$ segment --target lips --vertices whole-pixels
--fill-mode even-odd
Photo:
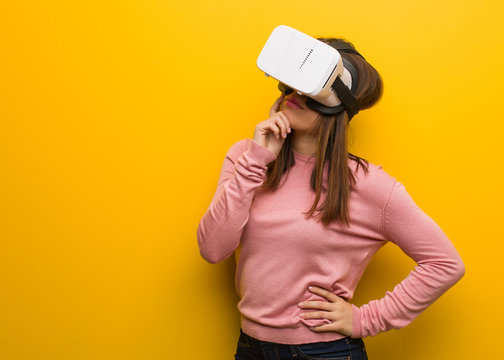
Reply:
[[[288,106],[292,108],[299,109],[303,109],[293,96],[287,100],[287,106]]]

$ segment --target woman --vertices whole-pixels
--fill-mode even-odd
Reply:
[[[330,116],[323,115],[306,106],[306,97],[292,91],[279,97],[272,107],[269,118],[256,125],[253,139],[243,139],[232,145],[225,158],[215,195],[197,230],[197,238],[201,255],[210,263],[217,263],[236,253],[236,288],[240,298],[237,306],[241,315],[241,326],[235,359],[367,359],[363,338],[393,329],[405,327],[461,278],[465,272],[463,261],[451,242],[437,224],[417,206],[402,184],[381,167],[347,152],[347,130],[350,119],[346,111]],[[363,272],[374,254],[389,241],[395,243],[418,264],[406,278],[383,297],[358,307],[350,302]],[[361,110],[371,107],[381,98],[382,82],[378,73],[354,48],[352,44],[340,39],[318,38],[331,45],[340,43],[340,54],[356,68],[359,80],[354,95]]]

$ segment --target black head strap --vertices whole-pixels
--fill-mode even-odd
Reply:
[[[365,58],[350,44],[344,41],[340,40],[336,40],[326,43],[341,52],[353,53],[358,55],[365,60]]]
[[[350,89],[344,84],[340,77],[337,77],[332,86],[342,103],[334,107],[330,107],[320,103],[311,98],[306,99],[306,105],[310,108],[324,115],[334,115],[346,110],[349,116],[349,120],[359,112],[357,101],[353,95],[357,89],[358,81],[358,74],[354,66],[349,61],[342,57],[344,67],[350,72],[352,79],[352,88]]]

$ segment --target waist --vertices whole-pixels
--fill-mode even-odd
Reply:
[[[293,345],[320,342],[325,342],[339,340],[349,336],[336,332],[315,332],[309,329],[309,327],[301,323],[294,327],[278,327],[266,326],[253,321],[242,315],[241,318],[241,327],[240,331],[252,341],[255,342]]]

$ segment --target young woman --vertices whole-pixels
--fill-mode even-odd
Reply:
[[[231,146],[224,160],[216,192],[197,229],[197,240],[202,257],[211,263],[219,262],[236,253],[236,287],[240,300],[237,306],[242,316],[235,360],[269,359],[367,359],[363,338],[406,326],[460,279],[465,274],[465,266],[456,249],[438,225],[417,206],[403,185],[381,167],[347,152],[347,128],[351,119],[346,111],[330,116],[320,114],[306,105],[306,98],[293,91],[281,95],[273,105],[268,119],[256,125],[253,139],[240,140]],[[418,264],[408,276],[383,297],[358,307],[350,302],[361,277],[372,257],[388,240],[397,245]],[[318,39],[330,44],[343,44],[339,53],[357,69],[359,79],[354,95],[361,110],[371,107],[381,98],[382,80],[376,70],[356,52],[352,44],[341,39]]]

